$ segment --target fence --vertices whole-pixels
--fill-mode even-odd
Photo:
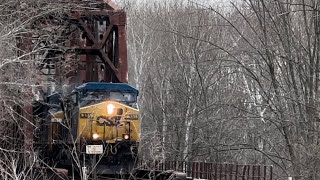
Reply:
[[[172,170],[186,173],[188,177],[192,177],[194,179],[222,180],[272,180],[272,174],[273,168],[272,166],[258,165],[250,165],[228,164],[222,164],[202,162],[194,162],[172,161],[166,161],[162,162],[158,161],[151,162],[139,162],[139,169],[144,170],[148,170],[163,171]]]

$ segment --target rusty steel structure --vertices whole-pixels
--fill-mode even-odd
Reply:
[[[128,77],[127,49],[126,38],[126,13],[108,0],[102,1],[97,0],[95,1],[86,1],[82,8],[72,11],[58,18],[56,17],[45,18],[36,25],[41,26],[45,26],[53,30],[58,31],[50,44],[48,44],[48,50],[40,55],[42,59],[41,68],[46,76],[50,76],[50,80],[61,86],[67,84],[72,84],[79,85],[88,82],[110,82],[119,83],[117,82],[128,83]],[[88,2],[95,2],[91,4]]]
[[[201,162],[196,162],[174,161],[166,161],[162,162],[158,161],[145,162],[141,161],[138,166],[140,170],[165,172],[169,170],[177,172],[185,173],[188,179],[194,179],[219,180],[273,180],[273,166],[257,165],[250,165],[228,164],[215,163]]]
[[[69,27],[75,27],[77,32],[74,34],[70,34],[71,38],[72,39],[68,45],[70,50],[80,55],[79,58],[78,80],[79,83],[88,82],[104,81],[107,82],[121,82],[126,83],[128,79],[127,47],[126,42],[126,31],[125,27],[126,23],[126,16],[125,12],[109,4],[105,4],[106,9],[99,10],[77,11],[69,15]]]

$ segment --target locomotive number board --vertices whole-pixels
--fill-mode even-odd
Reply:
[[[103,152],[103,145],[86,145],[86,154],[102,154]]]

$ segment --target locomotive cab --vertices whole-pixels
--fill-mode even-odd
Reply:
[[[139,134],[140,129],[139,114],[137,103],[138,90],[127,84],[115,83],[88,83],[81,86],[76,89],[77,102],[79,108],[78,121],[79,119],[78,132],[79,139],[87,143],[96,143],[100,141],[108,143],[114,143],[117,141],[129,141],[139,142],[140,139]]]
[[[52,127],[48,137],[52,153],[58,150],[61,154],[67,151],[61,151],[61,144],[66,144],[70,146],[76,147],[77,151],[83,156],[89,156],[83,159],[90,159],[90,154],[99,154],[99,159],[95,162],[99,162],[96,167],[100,174],[118,173],[125,166],[133,166],[137,153],[137,148],[140,141],[140,128],[139,111],[137,103],[138,90],[127,84],[121,83],[99,83],[94,82],[84,84],[78,87],[67,97],[67,101],[62,103],[61,110],[51,114]],[[89,151],[93,148],[99,148],[98,152]]]

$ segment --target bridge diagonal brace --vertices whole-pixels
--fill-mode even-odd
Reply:
[[[109,66],[109,67],[113,72],[118,82],[120,79],[118,70],[115,66],[111,61],[107,55],[102,48],[104,47],[109,36],[112,31],[113,25],[109,25],[105,32],[103,34],[103,38],[99,43],[98,41],[88,27],[84,22],[82,19],[78,19],[78,21],[80,25],[83,29],[85,33],[86,33],[89,40],[92,41],[93,44],[90,49],[94,50],[95,49],[99,51],[100,57],[103,62],[107,65]]]
[[[103,39],[101,40],[99,45],[99,49],[102,49],[103,47],[106,43],[107,39],[111,32],[113,27],[113,25],[109,25],[107,29],[104,33],[103,35]]]
[[[78,20],[80,24],[83,28],[87,35],[87,36],[89,39],[90,40],[93,42],[93,46],[97,45],[99,43],[97,41],[90,30],[87,26],[83,21],[83,20],[80,19]]]
[[[112,70],[113,71],[115,76],[116,76],[117,80],[120,80],[119,73],[117,69],[108,57],[106,53],[105,53],[103,49],[101,49],[99,50],[101,57],[102,61],[107,64],[108,64],[108,65]]]

